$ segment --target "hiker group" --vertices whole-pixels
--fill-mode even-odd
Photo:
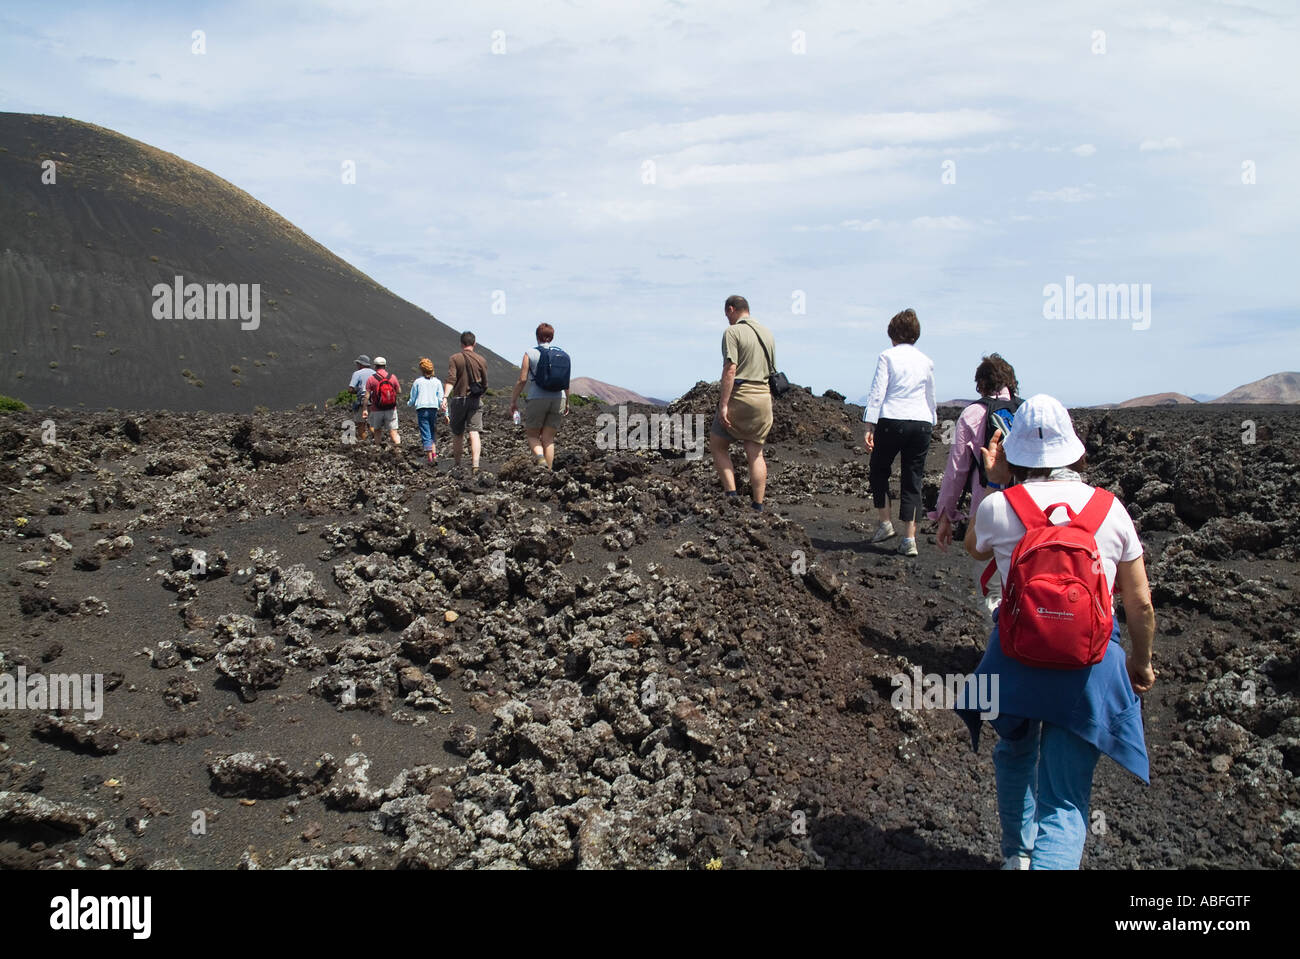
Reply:
[[[999,737],[993,752],[1004,869],[1078,868],[1083,853],[1094,770],[1102,752],[1146,782],[1150,781],[1139,695],[1152,689],[1155,619],[1140,541],[1129,513],[1114,495],[1083,482],[1088,457],[1063,404],[1044,393],[1021,400],[1014,368],[996,352],[982,358],[973,375],[980,399],[961,410],[933,512],[937,545],[945,552],[956,538],[978,563],[979,610],[994,621],[985,653],[971,680],[1000,695],[989,720]],[[889,512],[889,482],[895,460],[900,460],[899,554],[915,558],[925,465],[937,419],[933,362],[916,347],[921,331],[918,316],[909,308],[892,317],[886,331],[892,345],[879,354],[863,414],[865,449],[869,451],[868,486],[878,520],[870,542],[878,545],[898,536]],[[773,334],[750,316],[748,301],[738,294],[724,301],[721,385],[708,441],[724,498],[740,504],[730,447],[740,442],[748,465],[750,509],[762,513],[767,484],[765,445],[773,425],[773,401],[791,388],[776,366]],[[416,408],[428,462],[436,462],[436,413],[448,416],[458,465],[465,432],[477,472],[487,369],[468,331],[442,385],[427,358],[406,402]],[[524,429],[537,466],[552,468],[560,419],[568,413],[569,356],[554,346],[554,328],[545,323],[536,328],[536,346],[525,351],[509,405],[512,416]],[[352,382],[357,421],[400,445],[396,408],[399,385],[381,357],[358,357]],[[977,749],[982,728],[980,711],[956,707]],[[1133,652],[1125,655],[1113,599],[1122,595]]]
[[[461,349],[448,358],[446,382],[437,378],[433,361],[425,356],[418,361],[419,375],[413,379],[405,404],[416,411],[425,461],[430,466],[437,466],[437,429],[439,416],[445,419],[452,438],[454,466],[461,467],[464,447],[468,446],[472,472],[479,473],[482,446],[483,398],[488,392],[488,364],[476,351],[476,335],[468,330],[460,335]],[[542,323],[536,330],[537,346],[525,352],[509,409],[516,425],[522,424],[536,464],[552,468],[560,417],[568,414],[567,393],[570,377],[569,354],[553,345],[554,328]],[[381,444],[386,435],[395,450],[401,447],[397,408],[401,389],[399,378],[389,370],[386,358],[362,354],[356,358],[349,386],[353,422],[363,441],[370,434]],[[520,417],[518,403],[520,390],[525,390],[526,412]]]
[[[1126,509],[1113,494],[1083,482],[1086,454],[1063,404],[1044,393],[1022,400],[1013,366],[996,353],[982,358],[973,377],[981,399],[965,407],[958,419],[932,519],[941,550],[960,537],[968,554],[985,567],[976,574],[983,595],[979,608],[994,621],[984,656],[969,681],[1000,693],[990,723],[1000,737],[993,751],[1004,869],[1077,869],[1087,836],[1094,769],[1102,752],[1147,783],[1150,779],[1139,695],[1152,689],[1155,617],[1138,534]],[[918,557],[916,534],[926,460],[937,415],[933,362],[915,346],[921,331],[916,313],[908,308],[891,319],[886,330],[892,345],[879,355],[863,415],[865,448],[869,451],[868,486],[879,520],[870,542],[878,545],[898,535],[889,513],[889,481],[895,459],[900,460],[898,519],[903,528],[898,553]],[[761,510],[768,477],[762,449],[772,425],[772,398],[789,386],[775,369],[772,333],[751,318],[744,297],[730,297],[724,306],[729,325],[722,339],[722,384],[710,442],[725,497],[738,496],[728,446],[743,441],[749,472],[752,509]],[[979,709],[957,708],[977,750],[982,726]],[[1123,650],[1113,596],[1122,595],[1133,652]],[[958,508],[966,493],[971,497],[968,514]]]

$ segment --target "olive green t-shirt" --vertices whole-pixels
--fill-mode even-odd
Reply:
[[[725,361],[736,364],[736,380],[752,381],[765,383],[770,372],[775,371],[775,350],[773,336],[769,330],[748,316],[725,329],[722,340],[722,354]],[[771,358],[771,367],[759,344],[759,337]]]

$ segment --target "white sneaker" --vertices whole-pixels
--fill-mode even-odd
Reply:
[[[887,521],[878,526],[871,539],[871,543],[878,543],[891,538],[896,535],[891,522]]]
[[[918,549],[914,538],[904,538],[900,543],[898,552],[904,556],[913,557],[918,556]]]
[[[1008,857],[1001,868],[1004,871],[1026,871],[1030,869],[1031,860],[1028,856],[1016,855],[1017,856]]]

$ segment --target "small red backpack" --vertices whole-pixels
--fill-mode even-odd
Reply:
[[[377,409],[384,410],[396,407],[398,398],[396,381],[393,375],[384,370],[376,372],[375,376],[378,381],[377,393],[375,405]]]
[[[1023,486],[1013,486],[1003,491],[1008,502],[1027,530],[1013,552],[999,613],[999,639],[1004,654],[1029,666],[1057,669],[1076,669],[1102,662],[1113,628],[1112,601],[1095,536],[1114,502],[1113,494],[1098,488],[1078,515],[1063,502],[1040,509]],[[1058,508],[1065,508],[1071,521],[1054,526],[1048,517]]]

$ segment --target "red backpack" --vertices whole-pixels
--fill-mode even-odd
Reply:
[[[1095,538],[1115,499],[1111,493],[1098,488],[1078,516],[1067,504],[1059,503],[1040,509],[1023,486],[1013,486],[1003,491],[1008,502],[1027,530],[1013,552],[999,613],[999,638],[1004,654],[1029,666],[1057,669],[1076,669],[1102,662],[1112,633],[1113,617],[1111,596]],[[1070,522],[1054,526],[1048,517],[1060,506],[1067,510]]]
[[[376,371],[375,377],[378,382],[375,407],[382,410],[396,407],[398,397],[396,379],[391,374],[384,370]]]

